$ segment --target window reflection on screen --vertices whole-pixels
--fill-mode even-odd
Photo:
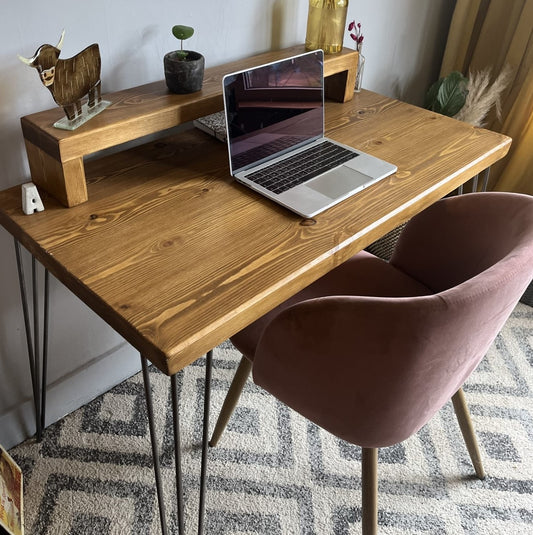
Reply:
[[[296,147],[323,134],[323,59],[321,50],[313,53],[288,59],[225,78],[225,101],[228,118],[228,134],[230,154],[233,172],[260,162]]]
[[[312,89],[321,88],[322,84],[321,63],[314,55],[311,55],[274,64],[261,68],[246,72],[243,76],[245,89],[283,88],[291,88]]]

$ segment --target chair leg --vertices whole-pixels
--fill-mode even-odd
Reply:
[[[378,482],[377,472],[378,448],[362,448],[362,535],[377,535],[378,527],[378,509],[377,504]]]
[[[243,356],[231,384],[225,399],[218,418],[210,441],[209,442],[209,446],[214,447],[216,446],[237,404],[241,394],[252,368],[252,362]]]
[[[485,474],[477,441],[462,387],[460,388],[452,398],[453,405],[463,437],[477,476],[480,480],[485,478]]]

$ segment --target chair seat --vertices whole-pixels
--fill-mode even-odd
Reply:
[[[387,297],[412,297],[432,294],[433,292],[425,286],[385,261],[366,251],[361,251],[345,262],[256,321],[232,337],[231,340],[234,345],[246,358],[253,361],[260,336],[267,325],[282,311],[289,307],[305,300],[333,295]]]

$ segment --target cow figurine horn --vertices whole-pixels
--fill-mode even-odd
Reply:
[[[33,58],[29,59],[24,57],[20,55],[17,55],[20,61],[29,66],[32,66],[32,64],[35,58],[35,55]]]
[[[61,51],[63,43],[65,32],[65,30],[63,29],[58,43],[56,46],[56,48],[60,51]]]
[[[35,56],[31,58],[27,58],[20,55],[17,55],[20,61],[27,65],[32,66],[33,66],[33,62],[34,62],[39,53],[39,49]],[[63,29],[58,43],[55,48],[57,48],[60,52],[62,47],[65,33],[65,30]]]

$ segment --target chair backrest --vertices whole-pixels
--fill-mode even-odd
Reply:
[[[338,436],[363,447],[381,447],[401,442],[422,427],[456,392],[479,363],[510,314],[533,276],[533,197],[515,194],[485,193],[441,200],[408,223],[390,263],[436,291],[434,295],[404,298],[333,296],[305,301],[287,309],[275,318],[266,329],[257,348],[254,364],[254,381],[309,419]]]
[[[416,216],[410,221],[400,235],[394,250],[390,263],[433,290],[439,292],[453,287],[482,272],[502,260],[510,253],[520,254],[521,248],[531,248],[533,219],[533,197],[519,194],[490,192],[463,195],[442,200]]]

